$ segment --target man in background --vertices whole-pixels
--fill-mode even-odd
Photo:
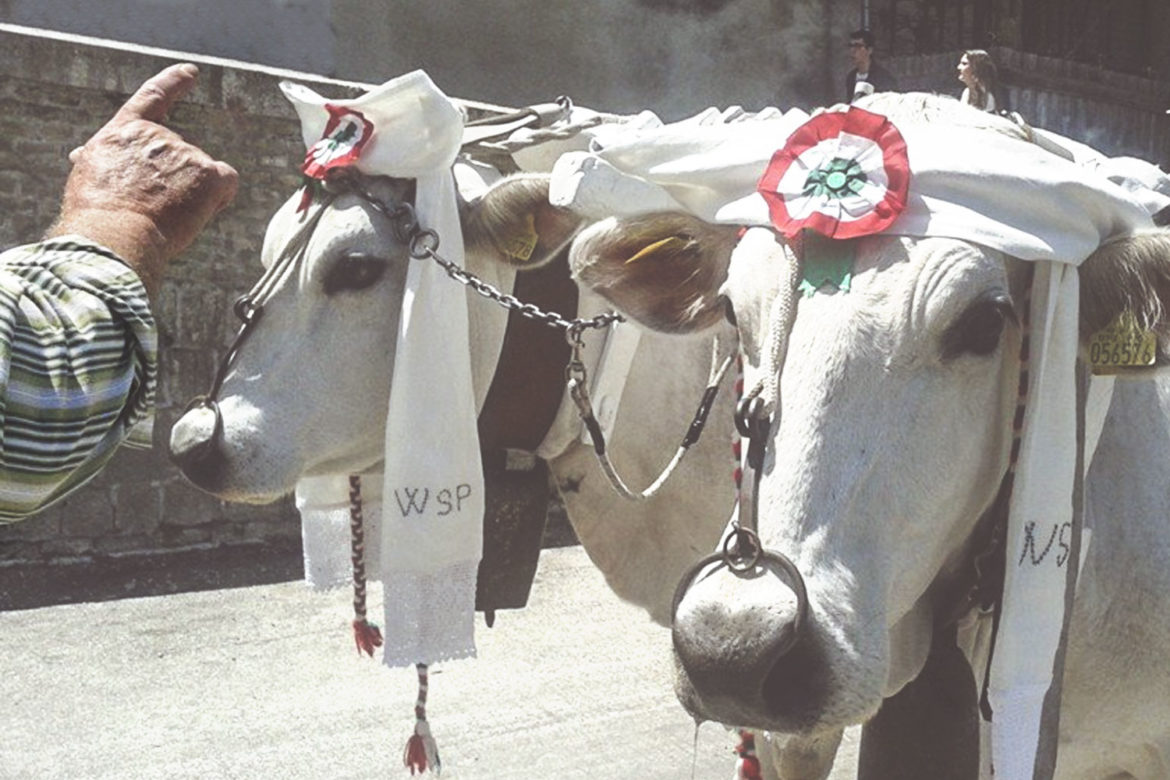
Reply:
[[[876,92],[898,91],[897,79],[875,60],[873,55],[875,40],[872,32],[866,28],[850,33],[849,48],[853,69],[846,75],[846,91],[845,102],[850,103],[859,97]]]

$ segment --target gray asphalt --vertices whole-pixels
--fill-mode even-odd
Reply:
[[[379,661],[357,657],[349,630],[350,593],[313,593],[298,582],[0,612],[0,778],[409,778],[400,752],[413,728],[414,671],[384,668]],[[670,691],[669,633],[612,595],[579,546],[544,550],[527,610],[500,612],[494,628],[477,627],[479,658],[434,666],[427,712],[441,752],[444,778],[719,778],[733,775],[733,735],[711,723],[697,730]]]

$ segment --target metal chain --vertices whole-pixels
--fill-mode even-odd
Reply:
[[[621,497],[631,500],[646,500],[654,497],[673,474],[691,446],[697,441],[704,426],[716,392],[732,361],[731,354],[721,362],[718,338],[715,343],[708,386],[689,429],[671,461],[655,481],[644,490],[636,492],[630,489],[622,479],[606,453],[604,434],[594,415],[589,397],[586,369],[581,357],[584,331],[588,329],[603,329],[613,323],[625,321],[622,315],[611,311],[589,318],[569,319],[555,312],[547,312],[530,303],[524,303],[511,294],[507,294],[438,254],[440,239],[435,230],[420,228],[413,205],[405,201],[392,208],[353,181],[348,184],[374,208],[387,217],[396,238],[407,246],[411,258],[433,260],[452,278],[484,297],[529,319],[563,330],[572,350],[572,356],[565,372],[570,395],[577,406],[580,418],[590,434],[599,463],[610,484]]]
[[[564,329],[571,339],[571,334],[587,329],[602,329],[614,322],[623,322],[625,317],[615,312],[606,312],[590,318],[575,318],[571,320],[555,312],[545,312],[532,303],[524,303],[511,294],[505,293],[439,255],[432,246],[422,246],[418,255],[412,242],[411,256],[420,259],[429,257],[441,266],[451,278],[465,285],[478,294],[495,302],[505,308],[529,319],[543,323],[551,327]]]
[[[506,293],[438,254],[440,239],[434,230],[421,228],[413,207],[409,202],[402,202],[392,209],[367,190],[357,189],[358,193],[371,205],[388,218],[396,237],[409,247],[410,257],[417,259],[431,259],[444,269],[448,276],[466,286],[478,294],[521,316],[565,331],[570,342],[585,329],[602,329],[615,322],[624,322],[624,317],[616,312],[606,312],[590,318],[580,318],[568,319],[557,312],[546,312],[533,304],[522,302],[513,295]]]

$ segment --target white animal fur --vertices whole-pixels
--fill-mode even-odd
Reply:
[[[972,525],[993,498],[1007,462],[1018,365],[1019,329],[1009,318],[994,353],[943,358],[940,336],[980,296],[1005,293],[1018,302],[1023,264],[997,253],[948,239],[873,238],[862,241],[851,293],[801,299],[782,378],[783,416],[772,432],[761,495],[761,535],[766,545],[787,553],[802,568],[811,595],[811,627],[824,667],[805,670],[810,676],[827,670],[833,682],[815,714],[804,720],[722,701],[712,718],[792,732],[831,755],[834,734],[873,715],[880,701],[918,673],[930,642],[929,586],[961,559]],[[1157,378],[1119,383],[1087,478],[1086,515],[1094,528],[1075,605],[1066,667],[1057,778],[1170,777],[1169,675],[1165,672],[1164,649],[1170,636],[1170,573],[1170,379]],[[1165,303],[1170,234],[1154,233],[1104,249],[1084,264],[1088,312],[1105,307],[1091,319],[1110,319],[1121,301],[1137,299],[1156,321]],[[749,233],[758,251],[738,253],[721,292],[732,301],[745,345],[749,387],[761,369],[761,347],[783,260],[779,248]],[[680,606],[680,622],[722,614],[723,643],[733,644],[761,619],[786,621],[784,602],[765,592],[764,597],[777,605],[773,618],[736,612],[730,605],[761,600],[753,593],[775,587],[764,578],[733,581],[713,576],[697,583]],[[594,275],[609,233],[618,241],[623,224],[601,222],[579,240],[574,266]],[[1124,254],[1141,268],[1124,274],[1126,289],[1093,290],[1119,282],[1116,262]],[[628,270],[619,264],[598,289],[618,287]],[[679,313],[697,296],[692,290],[679,305]],[[638,303],[625,300],[626,311],[638,315]],[[1161,302],[1148,302],[1150,292],[1164,295]],[[650,317],[661,320],[660,300]]]

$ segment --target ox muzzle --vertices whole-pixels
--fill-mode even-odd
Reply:
[[[826,686],[808,628],[809,610],[807,591],[802,573],[785,554],[764,548],[757,533],[759,488],[767,439],[772,426],[758,396],[742,400],[736,411],[736,428],[749,440],[737,517],[720,551],[700,560],[684,575],[677,588],[672,609],[672,637],[678,669],[675,690],[682,704],[694,717],[744,726],[796,731],[813,721]]]

